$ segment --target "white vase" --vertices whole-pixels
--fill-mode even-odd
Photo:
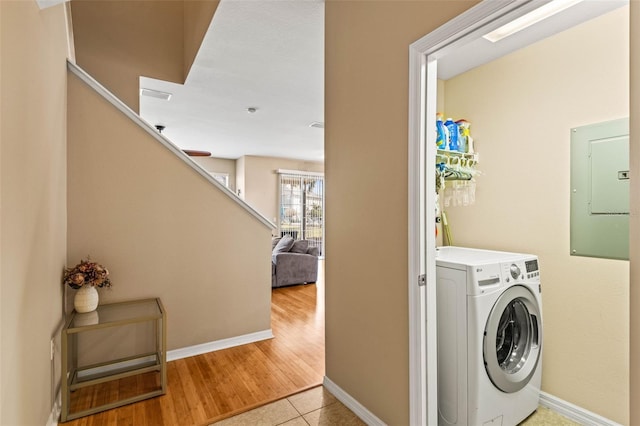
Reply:
[[[74,299],[74,306],[75,310],[79,313],[85,313],[94,311],[98,307],[99,296],[97,290],[94,286],[88,285],[83,285],[76,293]]]

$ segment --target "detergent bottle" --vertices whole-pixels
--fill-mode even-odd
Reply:
[[[456,120],[459,130],[459,136],[458,151],[464,153],[469,152],[470,125],[470,123],[464,119]]]
[[[470,130],[471,123],[465,120],[460,120],[463,121],[460,128],[462,130],[460,131],[465,133],[466,137],[466,152],[470,154],[474,154],[475,153],[474,144],[474,140],[471,135]],[[464,129],[463,131],[463,127],[464,125]]]
[[[446,128],[443,123],[443,117],[441,113],[436,113],[436,128],[437,132],[436,141],[437,148],[443,150],[447,149],[448,139],[448,132]]]
[[[453,151],[458,151],[459,141],[459,129],[457,124],[450,118],[445,121],[444,125],[447,129],[449,133],[448,150]]]

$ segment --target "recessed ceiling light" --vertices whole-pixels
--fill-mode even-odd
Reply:
[[[310,124],[309,123],[309,127],[314,128],[319,128],[323,129],[324,127],[324,122],[321,122],[315,121]]]
[[[258,109],[257,107],[248,107],[246,110],[247,112],[251,114],[255,113]]]
[[[483,36],[485,39],[494,43],[518,32],[534,24],[550,17],[558,13],[575,5],[584,0],[553,0],[540,7],[510,22]]]
[[[171,98],[172,94],[170,93],[154,90],[153,89],[141,88],[139,93],[143,96],[151,97],[168,101]]]

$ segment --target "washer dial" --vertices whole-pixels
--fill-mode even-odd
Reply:
[[[521,272],[520,268],[515,264],[512,264],[510,268],[510,273],[513,278],[513,279],[517,279],[520,276]]]

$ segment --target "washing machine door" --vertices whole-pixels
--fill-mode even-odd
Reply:
[[[540,357],[542,324],[539,307],[534,295],[524,286],[517,285],[507,289],[498,299],[494,305],[486,323],[483,348],[485,367],[491,381],[497,388],[506,393],[516,392],[526,386],[535,372]]]

